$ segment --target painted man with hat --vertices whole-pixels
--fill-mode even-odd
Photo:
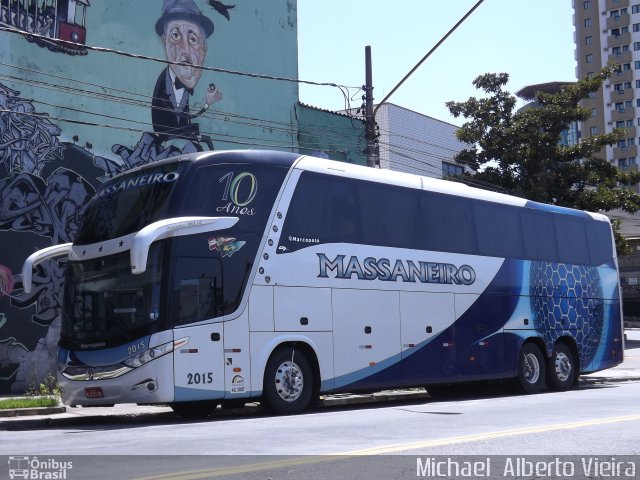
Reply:
[[[152,101],[152,117],[153,129],[161,142],[171,138],[184,138],[197,141],[199,133],[199,125],[191,123],[191,119],[204,113],[210,105],[222,99],[222,92],[211,83],[207,89],[204,105],[196,114],[190,114],[189,101],[194,89],[202,74],[202,68],[207,50],[206,40],[214,31],[213,22],[201,12],[193,0],[164,0],[162,14],[156,23],[155,30],[162,39],[167,61],[184,63],[189,65],[179,65],[171,64],[162,71],[156,83]],[[216,1],[210,0],[211,6],[229,19],[228,11],[233,6],[226,6]]]

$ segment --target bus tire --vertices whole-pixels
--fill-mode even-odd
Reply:
[[[186,418],[204,418],[214,413],[218,405],[217,401],[192,401],[190,402],[181,402],[173,403],[170,405],[173,411],[181,417]]]
[[[543,355],[539,347],[533,343],[525,343],[521,349],[518,358],[518,375],[516,379],[516,386],[522,393],[531,394],[540,392],[545,383],[546,363]]]
[[[547,384],[550,389],[560,391],[564,391],[573,387],[577,379],[577,366],[574,354],[569,347],[565,343],[559,342],[555,345],[552,356],[549,358],[547,372]]]
[[[265,369],[262,400],[266,408],[279,414],[288,414],[299,413],[308,407],[312,399],[314,387],[314,381],[311,366],[304,353],[291,347],[277,349],[270,357]]]

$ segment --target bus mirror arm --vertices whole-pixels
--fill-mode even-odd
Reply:
[[[176,217],[155,222],[143,228],[134,236],[130,251],[131,271],[134,274],[139,274],[146,271],[146,267],[149,249],[152,243],[157,240],[174,237],[190,235],[209,232],[226,229],[232,227],[239,221],[239,217]]]
[[[28,294],[31,293],[32,285],[33,268],[47,260],[59,256],[68,256],[71,251],[72,243],[66,243],[64,244],[56,245],[39,250],[30,255],[25,262],[22,269],[22,283],[24,292]]]

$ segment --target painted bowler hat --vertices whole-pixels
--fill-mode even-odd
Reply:
[[[214,32],[214,25],[212,21],[202,13],[193,0],[164,0],[162,14],[155,25],[155,29],[158,35],[162,36],[166,25],[169,21],[176,20],[187,20],[201,27],[206,37],[208,37]]]

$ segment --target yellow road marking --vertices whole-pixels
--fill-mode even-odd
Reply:
[[[484,433],[396,445],[377,447],[333,454],[303,457],[299,458],[232,467],[225,467],[170,473],[139,478],[134,480],[197,480],[207,478],[214,478],[229,475],[248,473],[281,468],[286,468],[345,459],[352,456],[379,455],[426,448],[481,441],[562,430],[566,430],[640,420],[640,414],[623,416],[568,423]]]

